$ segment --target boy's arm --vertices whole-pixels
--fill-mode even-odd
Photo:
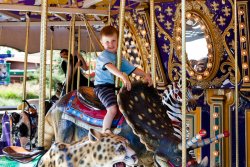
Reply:
[[[145,80],[149,83],[148,86],[151,86],[153,82],[152,83],[152,79],[150,73],[146,73],[142,70],[138,68],[136,68],[133,72],[134,74],[144,77]]]
[[[127,89],[129,92],[131,89],[131,83],[127,77],[128,76],[126,76],[120,71],[116,68],[117,67],[110,63],[108,64],[105,65],[105,66],[111,73],[120,78],[121,78],[122,81],[124,85]]]

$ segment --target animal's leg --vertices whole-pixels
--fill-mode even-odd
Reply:
[[[56,138],[56,142],[59,142],[70,143],[75,140],[73,139],[74,135],[74,132],[76,127],[74,123],[70,121],[62,119],[61,120],[59,123],[57,129],[58,127],[58,136]]]

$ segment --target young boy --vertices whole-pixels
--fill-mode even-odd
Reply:
[[[105,26],[100,33],[101,38],[100,40],[105,49],[97,59],[96,62],[95,79],[94,83],[95,87],[94,90],[97,96],[105,107],[106,107],[107,113],[104,118],[102,132],[105,133],[111,133],[110,129],[114,118],[118,110],[117,102],[117,98],[115,92],[115,76],[119,77],[128,91],[131,89],[131,83],[127,77],[127,76],[122,73],[123,72],[129,75],[132,73],[144,77],[149,84],[149,86],[152,85],[152,80],[149,73],[148,75],[142,70],[135,67],[129,63],[126,59],[122,58],[121,71],[116,68],[116,54],[118,46],[118,36],[119,34],[116,28],[112,26]]]

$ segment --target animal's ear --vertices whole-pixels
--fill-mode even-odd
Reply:
[[[101,133],[93,129],[90,129],[88,135],[90,141],[93,142],[97,141],[101,139]]]

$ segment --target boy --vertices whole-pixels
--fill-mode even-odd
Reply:
[[[131,84],[127,76],[122,73],[123,72],[129,75],[133,73],[140,76],[143,76],[150,86],[152,85],[152,80],[149,73],[148,75],[142,70],[135,67],[129,63],[126,59],[122,58],[121,72],[116,67],[116,54],[118,46],[118,38],[119,32],[112,26],[106,26],[101,30],[100,34],[101,38],[100,40],[105,49],[97,59],[96,62],[95,79],[94,83],[95,87],[94,90],[97,96],[105,107],[107,111],[107,113],[104,118],[102,132],[105,133],[111,133],[110,129],[112,124],[113,119],[115,116],[118,110],[117,102],[117,98],[115,94],[115,76],[119,77],[128,91],[131,89]]]

